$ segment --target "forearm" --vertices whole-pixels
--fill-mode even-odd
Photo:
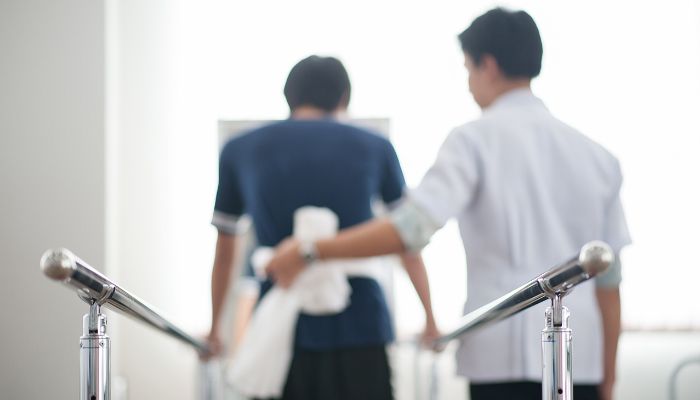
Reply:
[[[318,256],[323,259],[368,257],[398,253],[406,251],[418,252],[429,242],[430,238],[440,227],[426,211],[408,198],[386,217],[373,220],[342,231],[334,238],[316,242]]]
[[[601,313],[603,332],[603,356],[604,380],[611,383],[615,381],[616,377],[616,363],[618,343],[621,330],[621,306],[620,293],[618,288],[597,288],[596,291],[597,302]]]
[[[404,252],[404,246],[398,232],[391,222],[388,218],[379,218],[371,221],[342,231],[335,238],[317,241],[316,244],[319,258],[325,259],[368,257]]]
[[[230,278],[230,269],[219,264],[215,264],[212,274],[211,289],[212,312],[211,321],[211,332],[216,332],[219,330],[220,318],[225,298],[228,292],[228,281]]]
[[[233,267],[234,249],[234,242],[232,237],[227,237],[224,235],[219,235],[217,242],[215,259],[212,271],[211,282],[211,299],[212,305],[211,328],[210,332],[215,334],[219,329],[221,315],[228,292],[231,278],[231,274]]]
[[[309,243],[302,243],[298,240],[293,238],[286,239],[277,246],[275,255],[266,268],[267,273],[280,287],[289,287],[295,278],[302,270],[309,257],[322,260],[328,259],[363,258],[390,254],[401,253],[408,250],[417,251],[428,243],[430,237],[439,227],[434,224],[427,215],[411,204],[407,202],[392,212],[388,217],[378,218],[350,228],[342,230],[338,235],[332,238],[315,241],[312,246],[313,254],[309,251]]]
[[[408,253],[404,253],[400,255],[402,263],[416,291],[424,309],[426,318],[426,325],[435,325],[435,321],[432,308],[431,298],[428,279],[424,263],[420,254]]]

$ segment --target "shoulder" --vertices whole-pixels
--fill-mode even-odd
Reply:
[[[357,145],[363,148],[367,155],[387,156],[387,154],[391,155],[395,153],[394,147],[385,135],[377,131],[361,126],[339,121],[333,122],[337,130],[342,131],[338,137],[350,144]]]
[[[584,171],[591,176],[596,176],[603,184],[607,186],[613,195],[617,193],[622,184],[623,178],[621,166],[617,157],[607,148],[597,141],[573,127],[558,119],[554,118],[557,125],[557,132],[562,138],[560,143],[567,149],[567,155],[579,165],[579,171]]]
[[[369,144],[379,146],[383,146],[390,145],[389,141],[384,135],[377,131],[373,129],[366,127],[340,121],[336,121],[335,123],[349,134],[354,136],[359,140],[365,141]]]
[[[586,150],[592,159],[607,170],[611,174],[616,175],[620,175],[620,164],[618,158],[607,148],[595,140],[581,132],[577,129],[559,120],[556,120],[575,142],[578,148]]]
[[[276,132],[284,129],[288,129],[287,125],[287,121],[278,121],[269,123],[247,130],[233,138],[229,139],[224,145],[221,152],[222,156],[229,156],[240,152],[244,153],[250,149],[253,146],[271,136]]]
[[[492,123],[489,121],[485,121],[483,117],[478,119],[468,122],[453,128],[447,136],[443,144],[443,146],[455,147],[465,149],[478,147],[481,138],[491,130],[492,130]]]
[[[618,158],[614,155],[606,148],[592,139],[582,135],[589,144],[592,153],[594,157],[600,165],[601,172],[608,177],[610,184],[614,187],[619,189],[623,180],[621,167]]]

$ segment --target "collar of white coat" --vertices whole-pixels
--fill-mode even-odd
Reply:
[[[498,97],[491,105],[484,109],[483,113],[485,114],[508,108],[519,108],[525,106],[538,106],[546,108],[542,100],[535,96],[529,88],[517,88],[507,92]]]

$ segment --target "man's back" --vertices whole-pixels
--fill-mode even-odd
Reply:
[[[338,217],[341,230],[373,218],[372,203],[375,198],[389,204],[401,198],[405,184],[402,172],[394,150],[388,140],[366,130],[327,119],[299,120],[291,119],[262,127],[230,141],[223,149],[220,159],[219,187],[215,208],[215,221],[230,221],[243,214],[249,214],[252,218],[259,246],[274,246],[292,233],[294,211],[305,206],[329,207]],[[356,346],[383,345],[393,340],[393,332],[387,307],[380,285],[373,279],[362,277],[351,277],[349,281],[352,288],[350,304],[342,313],[326,316],[314,316],[301,314],[297,323],[295,345],[303,349],[322,350]],[[262,296],[270,289],[271,282],[267,281],[262,284]],[[225,223],[216,226],[225,229]]]
[[[597,239],[609,241],[617,249],[621,243],[609,233],[606,218],[618,195],[622,178],[617,160],[602,147],[552,116],[540,101],[527,91],[509,93],[486,111],[481,119],[464,127],[464,133],[474,145],[481,171],[476,194],[465,211],[471,221],[463,229],[468,255],[476,255],[487,252],[500,255],[499,265],[508,265],[523,272],[519,279],[528,279],[535,273],[574,254],[586,242]],[[480,264],[492,264],[488,260],[470,259],[470,266],[478,268]]]
[[[595,239],[607,241],[617,251],[629,241],[618,196],[621,176],[617,162],[606,150],[552,116],[543,104],[528,90],[517,90],[506,94],[485,110],[482,118],[455,129],[445,142],[435,163],[411,197],[441,225],[451,216],[457,216],[468,262],[466,312],[472,311],[514,288],[574,254],[587,242]],[[541,370],[538,341],[546,305],[541,305],[464,338],[459,359],[459,371],[475,381],[540,379]],[[592,283],[577,289],[566,301],[574,316],[572,324],[577,333],[577,349],[596,349],[600,348],[599,325]],[[574,359],[578,380],[594,382],[600,378],[600,352],[578,350]]]
[[[220,173],[230,177],[231,187],[220,187],[217,199],[217,210],[237,215],[243,212],[252,215],[260,245],[273,246],[292,233],[293,214],[296,209],[309,205],[329,208],[338,214],[340,229],[360,223],[372,218],[371,201],[378,198],[388,203],[399,199],[403,192],[404,180],[393,148],[388,141],[366,130],[327,119],[319,120],[287,120],[262,127],[229,142],[222,151]],[[224,197],[228,201],[218,201]]]

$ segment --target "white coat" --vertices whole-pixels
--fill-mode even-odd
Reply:
[[[418,187],[409,193],[411,200],[425,211],[439,227],[450,218],[457,217],[467,258],[467,300],[463,311],[469,312],[510,291],[558,263],[576,254],[582,245],[591,240],[604,240],[618,253],[630,240],[619,196],[622,177],[617,160],[602,147],[552,116],[544,104],[528,90],[520,89],[506,93],[485,110],[481,118],[457,128],[446,139],[435,162]],[[543,303],[517,315],[463,337],[458,353],[458,373],[477,383],[541,379],[541,331],[544,326],[544,312],[547,305]],[[593,282],[589,281],[576,288],[563,302],[571,311],[570,325],[573,330],[573,375],[575,383],[598,383],[602,378],[602,331]]]

